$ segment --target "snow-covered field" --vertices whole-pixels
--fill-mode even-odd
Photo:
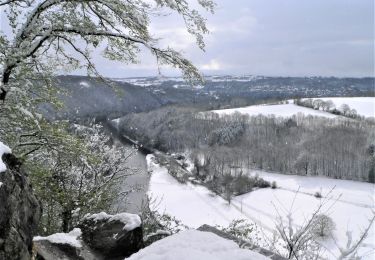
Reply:
[[[257,105],[245,107],[229,109],[215,110],[210,111],[217,113],[221,115],[225,115],[232,114],[237,112],[251,116],[256,116],[261,114],[267,116],[273,115],[278,117],[290,117],[300,113],[306,115],[317,116],[329,118],[334,118],[338,116],[324,111],[315,110],[310,108],[300,106],[293,104],[293,100],[288,100],[288,104],[271,104]],[[367,117],[375,117],[375,97],[344,97],[340,98],[334,97],[328,97],[324,98],[318,98],[325,101],[330,100],[335,104],[336,108],[340,109],[341,104],[347,104],[351,109],[355,109],[359,115]]]
[[[258,105],[239,108],[216,110],[210,111],[222,115],[228,115],[237,112],[251,116],[256,116],[261,114],[267,116],[273,115],[277,117],[290,117],[300,113],[306,115],[317,116],[329,118],[333,118],[337,117],[337,116],[327,112],[315,110],[313,109],[295,105],[296,104],[277,104],[273,105]]]
[[[278,189],[262,189],[234,198],[230,206],[224,199],[215,195],[203,186],[196,186],[189,183],[185,184],[178,183],[173,177],[169,175],[166,169],[152,162],[152,156],[148,155],[147,159],[149,168],[152,172],[148,194],[157,200],[157,208],[160,213],[165,213],[174,216],[188,226],[196,228],[204,224],[227,226],[234,219],[247,219],[258,224],[266,233],[270,233],[274,228],[277,215],[275,207],[279,209],[281,213],[287,215],[286,211],[291,210],[296,224],[301,224],[318,206],[321,200],[312,195],[318,191],[324,196],[334,188],[330,195],[334,198],[323,208],[323,212],[331,217],[336,225],[334,236],[339,246],[345,247],[347,242],[346,231],[352,231],[354,242],[365,227],[374,209],[374,193],[375,185],[371,184],[351,181],[335,180],[317,177],[309,177],[286,175],[257,171],[253,173],[271,181],[276,181],[279,187]],[[366,247],[360,249],[361,255],[366,255],[361,259],[373,259],[375,246],[375,227],[373,226],[366,240]],[[326,256],[333,260],[337,258],[338,250],[333,240],[326,240],[323,245],[334,254],[326,252]],[[299,193],[296,197],[296,192],[299,188]]]
[[[342,104],[348,104],[351,109],[355,109],[359,115],[367,117],[375,117],[375,97],[328,97],[324,98],[318,98],[325,101],[330,100],[335,104],[336,108],[338,108],[339,109]]]

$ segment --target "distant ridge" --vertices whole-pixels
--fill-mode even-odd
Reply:
[[[253,104],[261,100],[278,100],[299,97],[320,97],[329,96],[333,97],[348,96],[375,96],[374,86],[375,78],[346,78],[324,77],[277,77],[255,76],[207,76],[204,85],[191,86],[184,82],[182,78],[176,77],[141,77],[114,79],[110,79],[116,87],[111,87],[100,80],[84,76],[74,76],[68,75],[56,77],[57,86],[69,94],[61,94],[60,97],[65,105],[63,109],[57,111],[47,104],[41,106],[42,112],[51,119],[58,118],[70,119],[100,117],[118,118],[129,113],[147,111],[169,104],[184,104],[196,106],[200,105],[207,109],[215,109]]]

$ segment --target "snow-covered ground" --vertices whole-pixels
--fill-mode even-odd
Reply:
[[[317,116],[329,118],[333,118],[337,117],[337,116],[327,112],[315,110],[313,109],[304,107],[289,103],[290,104],[261,105],[257,105],[245,107],[229,109],[215,110],[210,111],[222,115],[228,115],[237,112],[251,116],[256,116],[261,114],[267,116],[273,115],[277,117],[290,117],[300,113],[306,116],[310,115],[313,116]]]
[[[189,183],[185,184],[178,183],[173,177],[168,174],[167,170],[152,161],[152,155],[148,155],[147,159],[149,168],[152,172],[148,194],[158,201],[155,205],[160,213],[166,213],[175,217],[188,226],[196,228],[204,224],[227,226],[234,219],[247,219],[258,224],[265,232],[270,234],[274,229],[277,216],[275,205],[283,215],[290,209],[293,213],[293,217],[297,225],[302,223],[318,206],[322,199],[315,198],[313,194],[318,191],[324,196],[334,188],[330,195],[334,198],[323,208],[323,212],[331,217],[336,225],[334,236],[339,246],[345,247],[347,240],[345,231],[352,231],[353,241],[357,240],[358,236],[366,226],[374,208],[374,193],[375,185],[371,184],[351,181],[335,180],[325,178],[285,175],[258,171],[253,173],[271,181],[276,181],[279,187],[278,189],[262,189],[234,198],[230,206],[224,199],[215,195],[203,186],[196,186]],[[366,240],[366,247],[360,249],[360,254],[367,255],[361,259],[373,259],[375,246],[375,227],[373,226]],[[333,254],[327,252],[326,256],[336,260],[338,250],[333,240],[328,240],[323,243]],[[299,193],[296,197],[296,192],[299,188]]]
[[[264,256],[246,249],[240,249],[235,242],[222,238],[212,233],[193,230],[187,230],[165,238],[156,242],[134,254],[130,257],[126,259],[131,260],[227,260],[231,259],[240,260],[269,260],[270,258]]]
[[[331,100],[334,104],[335,104],[336,108],[340,109],[340,106],[344,104],[348,104],[351,109],[355,109],[359,115],[367,117],[375,117],[375,97],[326,97],[324,98],[318,98],[325,101]]]
[[[323,111],[316,110],[309,108],[293,104],[293,100],[287,100],[288,104],[271,104],[257,105],[245,107],[229,109],[215,110],[210,111],[217,113],[221,115],[225,115],[232,114],[237,112],[251,116],[256,116],[261,114],[267,116],[273,115],[278,117],[290,117],[299,113],[303,114],[306,116],[310,115],[313,116],[317,116],[329,118],[333,118],[337,117],[336,115]],[[326,101],[331,100],[335,105],[339,110],[342,104],[347,104],[351,109],[355,109],[359,115],[367,117],[375,117],[375,97],[325,97],[323,98],[313,98],[316,99],[320,99]]]

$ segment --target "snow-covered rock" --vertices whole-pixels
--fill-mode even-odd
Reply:
[[[80,237],[82,233],[79,228],[74,228],[71,232],[67,233],[57,233],[46,237],[38,236],[34,237],[33,240],[34,241],[48,240],[49,242],[59,244],[66,244],[70,245],[74,247],[82,247],[81,243],[78,239],[79,235]]]
[[[105,258],[95,252],[86,245],[79,239],[82,233],[79,228],[74,228],[71,232],[67,233],[58,233],[45,237],[38,236],[33,238],[33,246],[37,255],[37,258],[45,259],[62,260],[80,259],[87,260],[92,260],[103,259]]]
[[[104,212],[101,212],[96,214],[92,214],[85,216],[86,219],[90,219],[96,221],[104,221],[102,220],[109,222],[115,221],[119,221],[124,224],[123,230],[130,231],[136,228],[141,226],[141,219],[139,215],[128,213],[121,213],[114,215],[110,215]]]
[[[114,215],[110,215],[104,212],[96,214],[91,214],[84,217],[78,227],[82,230],[82,240],[91,248],[99,252],[109,258],[124,257],[129,256],[143,247],[143,235],[140,216],[128,213],[122,213]]]
[[[11,153],[11,149],[6,145],[0,141],[0,173],[6,171],[6,166],[2,159],[2,156],[5,154],[9,154]]]
[[[190,259],[199,260],[226,260],[230,259],[243,260],[262,260],[271,259],[257,253],[246,249],[239,248],[237,244],[231,240],[227,240],[209,232],[205,232],[194,230],[187,230],[160,240],[132,255],[128,260],[192,260]]]

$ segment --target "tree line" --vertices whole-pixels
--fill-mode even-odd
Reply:
[[[294,104],[310,108],[317,110],[320,110],[328,112],[334,114],[356,119],[359,118],[363,118],[358,114],[356,110],[352,108],[347,104],[343,104],[339,107],[336,107],[332,100],[329,100],[325,101],[321,99],[294,99]]]
[[[370,119],[330,119],[299,114],[288,118],[257,116],[251,117],[237,113],[223,116],[210,112],[201,113],[191,108],[166,107],[146,113],[130,114],[118,121],[119,130],[143,144],[167,152],[189,152],[195,165],[195,172],[207,181],[229,173],[233,176],[241,175],[254,168],[283,173],[314,176],[326,176],[332,178],[374,182],[374,146],[375,134],[374,121]]]

